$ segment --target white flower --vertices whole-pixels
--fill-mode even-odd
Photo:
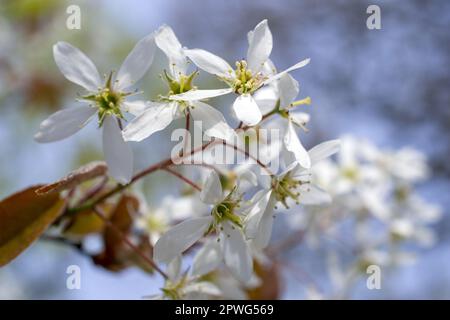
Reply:
[[[203,281],[196,277],[192,276],[187,272],[182,273],[182,260],[180,255],[178,255],[169,263],[166,272],[168,277],[165,281],[163,289],[161,287],[162,294],[150,296],[147,298],[154,299],[176,300],[185,299],[197,299],[209,297],[217,297],[221,296],[221,290],[214,284],[208,281]]]
[[[183,222],[175,226],[167,232],[159,239],[154,248],[154,259],[159,262],[168,262],[176,256],[190,247],[208,233],[214,233],[218,234],[217,240],[218,244],[213,247],[207,247],[203,249],[206,250],[202,260],[205,264],[204,268],[208,268],[211,263],[215,265],[220,261],[224,260],[227,267],[236,278],[245,283],[251,278],[253,268],[253,264],[251,252],[243,232],[242,218],[237,212],[241,199],[235,187],[231,192],[224,196],[220,180],[216,172],[212,171],[208,177],[204,185],[200,196],[202,201],[213,206],[210,216],[190,219]],[[196,272],[199,268],[197,261]],[[215,249],[218,254],[213,254]]]
[[[272,35],[268,25],[267,20],[263,20],[256,26],[254,30],[249,32],[248,37],[249,47],[247,53],[247,59],[236,62],[236,71],[223,59],[207,51],[200,49],[195,49],[185,50],[186,55],[200,68],[209,73],[216,75],[223,81],[229,85],[228,93],[234,92],[239,95],[233,103],[233,110],[237,118],[245,124],[252,126],[258,124],[262,118],[262,113],[257,103],[253,97],[253,93],[260,88],[278,79],[289,72],[302,67],[309,63],[309,59],[304,60],[285,70],[277,74],[273,75],[269,58],[273,45]]]
[[[252,240],[253,245],[258,249],[262,249],[268,245],[271,235],[274,215],[273,213],[277,203],[279,202],[289,209],[289,202],[292,201],[298,204],[312,205],[326,203],[331,201],[330,195],[311,183],[310,178],[310,170],[302,168],[299,164],[294,163],[281,173],[272,177],[270,182],[268,181],[266,185],[266,189],[260,190],[254,197],[253,203],[255,204],[251,209],[245,220],[245,232],[247,237]],[[317,163],[335,153],[339,150],[339,140],[331,140],[317,145],[308,152],[313,167]]]
[[[200,100],[217,96],[224,94],[224,89],[210,90],[198,90],[193,86],[192,82],[197,72],[187,75],[188,64],[188,60],[180,43],[171,28],[167,26],[163,26],[157,32],[155,38],[156,45],[164,52],[168,59],[169,65],[169,72],[165,71],[164,76],[168,83],[170,91],[166,96],[161,96],[159,102],[151,102],[146,110],[132,121],[123,131],[123,136],[126,141],[141,141],[156,132],[164,129],[174,120],[183,116],[190,114],[194,120],[194,124],[201,122],[202,128],[206,135],[226,140],[230,139],[234,136],[234,132],[227,123],[221,112]],[[177,95],[179,94],[185,94],[181,100]]]
[[[303,112],[293,109],[293,107],[306,104],[310,104],[310,98],[294,101],[299,92],[299,83],[289,74],[284,74],[275,84],[265,88],[265,91],[258,91],[255,95],[255,100],[262,103],[266,102],[272,105],[271,112],[275,112],[281,116],[275,119],[277,127],[281,125],[285,127],[283,140],[285,151],[285,160],[290,164],[295,161],[303,167],[307,169],[311,167],[311,162],[308,153],[302,144],[296,132],[295,126],[302,128],[306,131],[305,125],[310,119],[309,115]]]
[[[169,195],[164,197],[159,206],[154,207],[150,207],[143,196],[140,197],[140,215],[136,220],[136,227],[149,235],[151,244],[154,245],[163,233],[169,229],[171,224],[178,222],[189,217],[202,215],[207,212],[208,207],[196,197],[189,195],[181,197],[176,197]]]
[[[44,143],[64,139],[76,133],[92,119],[93,115],[98,114],[99,126],[103,128],[103,149],[111,176],[124,185],[130,181],[133,173],[133,157],[131,148],[122,138],[120,124],[124,112],[139,114],[145,107],[145,103],[141,101],[127,101],[126,97],[133,93],[126,91],[144,75],[152,62],[155,50],[154,36],[151,34],[139,41],[124,61],[114,79],[112,71],[108,76],[105,83],[103,83],[97,69],[91,60],[77,48],[65,42],[59,42],[53,46],[54,59],[61,72],[68,80],[81,86],[89,92],[87,95],[82,96],[81,100],[87,102],[89,106],[69,108],[56,112],[41,123],[39,132],[35,136],[36,141]]]

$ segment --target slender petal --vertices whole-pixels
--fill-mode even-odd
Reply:
[[[294,127],[291,120],[289,120],[288,127],[287,131],[284,137],[284,141],[286,149],[293,154],[296,160],[302,167],[307,169],[311,167],[311,163],[310,156],[301,143],[298,137]]]
[[[164,52],[168,59],[170,71],[173,76],[178,79],[180,73],[185,74],[188,67],[188,63],[187,58],[179,41],[173,31],[169,26],[163,25],[157,32],[155,39],[156,45]]]
[[[43,143],[56,141],[64,139],[74,134],[80,130],[96,112],[96,109],[88,106],[81,107],[74,107],[61,110],[53,114],[41,123],[39,131],[34,137],[37,142]]]
[[[158,262],[167,263],[173,260],[177,256],[189,248],[203,236],[208,229],[212,221],[212,217],[208,216],[208,217],[195,218],[184,221],[178,224],[162,235],[155,245],[154,250],[154,259]]]
[[[106,162],[107,162],[109,174],[122,184],[126,184],[130,182],[133,172],[133,153],[130,145],[124,141],[116,118],[111,116],[107,116],[104,121],[103,128],[103,150]]]
[[[267,247],[270,241],[273,227],[274,217],[274,209],[276,202],[276,198],[273,196],[271,196],[265,211],[260,220],[259,223],[258,233],[257,233],[255,238],[251,240],[253,244],[257,249],[263,249]]]
[[[253,98],[250,94],[244,94],[239,96],[238,96],[233,105],[233,110],[237,119],[241,121],[246,125],[253,126],[257,124],[261,121],[262,117],[261,111]]]
[[[313,164],[315,164],[324,159],[338,152],[340,148],[340,140],[330,140],[317,145],[308,151],[309,155]]]
[[[260,222],[268,207],[272,194],[271,189],[260,191],[256,197],[256,201],[246,218],[245,227],[245,233],[247,238],[252,239],[256,237],[260,229]]]
[[[199,282],[194,282],[187,285],[181,290],[183,290],[183,294],[187,295],[191,293],[196,294],[204,294],[212,296],[221,296],[222,294],[221,290],[215,285],[213,283],[205,281],[201,281]]]
[[[191,90],[181,94],[175,95],[170,96],[169,99],[173,100],[182,101],[190,101],[201,100],[220,96],[231,93],[232,92],[232,88],[226,88],[222,89],[218,89],[198,90]]]
[[[135,101],[123,101],[121,106],[124,111],[129,113],[135,116],[137,116],[141,114],[149,107],[149,103],[145,101],[139,100]]]
[[[192,276],[201,276],[206,274],[216,269],[220,265],[222,258],[220,252],[220,246],[218,242],[214,239],[207,242],[197,253],[194,258],[192,269]]]
[[[216,171],[212,170],[209,174],[205,182],[200,195],[200,199],[205,203],[210,204],[215,204],[221,201],[223,197],[223,193],[221,184],[220,179]]]
[[[122,64],[116,76],[115,87],[117,91],[122,91],[133,85],[142,78],[152,64],[156,48],[154,40],[154,34],[152,33],[139,41],[128,55]]]
[[[208,136],[226,140],[230,139],[235,136],[235,132],[227,123],[221,112],[215,109],[209,105],[202,102],[198,101],[194,103],[194,107],[190,108],[190,113],[195,121],[194,124],[198,121],[201,121],[201,127]]]
[[[275,107],[277,103],[279,98],[278,93],[278,89],[274,86],[271,85],[260,88],[253,94],[253,97],[260,109],[263,114],[267,113],[273,110]]]
[[[181,254],[179,254],[168,264],[166,274],[167,272],[168,277],[173,281],[177,281],[179,277],[181,274],[182,258]]]
[[[220,240],[222,244],[222,249],[226,266],[227,266],[235,278],[245,283],[249,281],[252,275],[253,263],[251,254],[242,232],[239,228],[232,226],[230,222],[226,221],[222,223],[223,229],[220,235],[221,236]]]
[[[53,47],[53,52],[55,61],[62,74],[70,81],[81,86],[91,92],[96,92],[101,85],[102,87],[101,79],[96,67],[92,61],[82,52],[77,48],[65,42],[58,42]]]
[[[289,106],[294,100],[297,96],[299,92],[299,83],[289,74],[284,74],[279,80],[278,84],[280,101],[280,106],[281,108],[285,108]]]
[[[233,68],[224,60],[216,55],[213,54],[205,50],[199,49],[188,49],[190,50],[185,50],[185,54],[201,69],[209,73],[222,77],[227,78],[232,77],[233,72]]]
[[[249,46],[247,54],[247,61],[249,69],[253,72],[256,73],[260,71],[264,64],[268,59],[272,50],[273,45],[273,41],[271,32],[268,26],[267,20],[263,20],[257,25],[253,31],[249,32],[248,38],[249,40]]]
[[[156,132],[162,130],[168,126],[173,120],[176,116],[178,105],[175,101],[167,104],[161,104],[154,106],[150,107],[130,122],[123,131],[123,138],[127,141],[141,141]]]
[[[284,70],[273,76],[268,78],[263,84],[264,85],[271,83],[271,82],[279,79],[285,74],[292,71],[303,67],[307,65],[310,61],[309,57],[308,59],[303,60],[296,64]]]
[[[299,126],[303,126],[307,123],[308,123],[310,119],[310,115],[306,113],[297,111],[290,111],[289,113],[289,117],[291,121],[295,124]]]
[[[300,193],[299,202],[305,205],[313,205],[326,204],[331,203],[332,200],[330,195],[325,191],[316,186],[312,185],[307,185],[302,188],[304,190],[300,190]]]

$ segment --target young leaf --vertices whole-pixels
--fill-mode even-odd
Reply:
[[[55,193],[42,196],[37,195],[36,190],[43,186],[39,185],[28,188],[12,195],[0,202],[0,267],[5,265],[15,258],[36,240],[63,212],[66,205],[66,201],[60,198],[59,194]]]
[[[73,171],[65,177],[55,182],[41,187],[36,190],[36,193],[40,195],[52,193],[56,193],[65,190],[70,189],[86,181],[90,180],[99,176],[105,175],[107,171],[107,166],[105,162],[101,161],[94,161],[83,166]]]

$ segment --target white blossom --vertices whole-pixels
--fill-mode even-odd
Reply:
[[[131,148],[122,138],[121,129],[121,124],[124,117],[123,113],[139,114],[145,107],[145,101],[128,101],[127,97],[134,93],[127,90],[143,76],[152,63],[155,50],[154,36],[151,34],[139,41],[124,61],[115,77],[112,71],[103,83],[95,65],[83,52],[66,42],[59,42],[53,46],[54,59],[62,74],[70,81],[84,88],[89,93],[82,96],[80,100],[89,104],[88,106],[76,107],[64,109],[55,113],[41,123],[39,131],[35,136],[36,141],[44,143],[64,139],[76,133],[90,121],[94,115],[98,114],[99,125],[103,130],[103,151],[108,164],[109,172],[116,180],[123,184],[127,184],[131,179],[133,172],[133,156]]]

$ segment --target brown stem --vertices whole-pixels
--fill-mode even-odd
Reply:
[[[168,166],[174,164],[174,162],[170,157],[157,163],[143,170],[137,174],[133,177],[128,185],[117,185],[117,186],[95,200],[82,206],[80,206],[70,209],[69,212],[77,212],[92,208],[98,204],[104,201],[110,197],[120,192],[129,186],[147,175],[159,170],[163,169]],[[180,160],[205,149],[212,144],[217,143],[217,141],[210,141],[197,148],[192,150],[188,153],[178,157],[175,162],[179,162],[177,161]]]
[[[191,186],[200,192],[202,191],[201,187],[196,184],[192,181],[184,176],[178,172],[174,170],[173,171],[170,167],[166,167],[162,170],[164,170],[168,172],[177,177]]]
[[[224,144],[229,147],[244,154],[248,157],[255,161],[261,167],[270,175],[272,176],[274,175],[269,168],[258,159],[245,150],[242,149],[234,145],[232,145],[228,143],[225,141],[223,141]]]

